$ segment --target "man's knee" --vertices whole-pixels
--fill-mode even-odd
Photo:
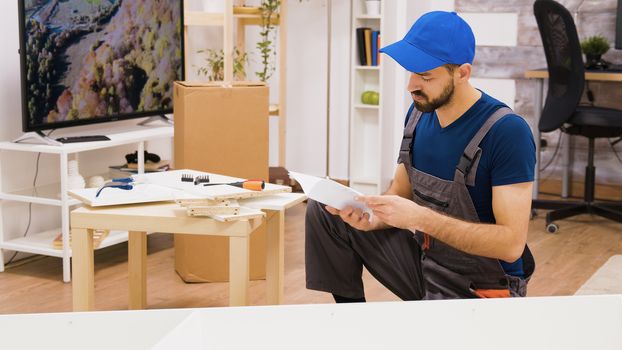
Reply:
[[[307,202],[307,209],[306,207],[307,215],[308,217],[310,211],[311,212],[318,210],[321,210],[321,204],[318,202],[312,199],[308,199]]]
[[[346,234],[347,228],[341,218],[333,215],[326,210],[324,204],[318,202],[310,199],[308,199],[305,221],[306,235],[315,235],[321,232],[323,234],[327,233],[331,235],[336,235],[343,239]]]
[[[323,204],[311,199],[308,199],[307,204],[306,215],[305,219],[307,223],[316,222],[320,221],[330,214],[326,210]]]
[[[307,202],[307,215],[309,215],[309,213],[321,212],[325,211],[324,205],[312,199],[308,199]]]

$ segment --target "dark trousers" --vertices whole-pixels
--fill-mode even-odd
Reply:
[[[374,277],[402,300],[420,300],[425,295],[421,269],[421,250],[412,232],[395,228],[365,232],[352,228],[338,217],[327,212],[322,204],[309,199],[307,207],[305,227],[306,231],[305,250],[306,276],[306,288],[328,292],[348,298],[363,298],[362,268],[364,265]]]

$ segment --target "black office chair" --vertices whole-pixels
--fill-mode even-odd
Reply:
[[[594,158],[594,148],[595,138],[609,138],[622,136],[622,110],[579,105],[584,90],[585,80],[585,70],[576,28],[570,12],[560,4],[552,0],[537,0],[534,4],[534,12],[542,40],[547,62],[549,77],[548,91],[538,127],[541,132],[549,132],[559,129],[565,133],[587,137],[589,141],[588,156],[585,177],[585,189],[583,201],[577,202],[545,200],[533,200],[532,209],[553,209],[545,215],[547,232],[556,233],[558,228],[554,221],[585,213],[594,214],[622,223],[622,204],[594,202],[595,175]]]

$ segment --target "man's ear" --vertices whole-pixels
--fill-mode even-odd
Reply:
[[[460,65],[456,70],[457,74],[456,75],[456,79],[460,82],[468,81],[471,75],[472,68],[472,64],[467,63]]]

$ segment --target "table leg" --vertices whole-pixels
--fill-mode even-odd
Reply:
[[[538,199],[540,178],[541,156],[541,149],[540,145],[541,141],[541,134],[539,130],[539,122],[541,117],[542,109],[543,95],[544,83],[544,79],[536,79],[535,99],[534,104],[534,109],[535,127],[533,131],[535,140],[536,150],[536,161],[533,186],[532,199]]]
[[[146,270],[147,241],[146,232],[142,232],[130,231],[128,234],[129,238],[128,249],[129,288],[129,309],[144,309],[147,304]]]
[[[272,305],[283,304],[284,282],[284,219],[285,215],[284,211],[268,211],[267,228],[268,231],[267,236],[266,258],[267,258],[266,264],[267,304]]]
[[[229,274],[229,306],[244,306],[248,304],[248,293],[250,273],[249,272],[249,256],[250,252],[249,245],[250,236],[244,237],[230,237],[229,241],[230,247],[230,259],[229,263],[230,267]]]
[[[568,198],[570,193],[571,167],[571,156],[572,136],[568,134],[563,133],[561,142],[563,147],[562,152],[562,183],[561,198]]]
[[[73,311],[90,311],[94,309],[94,264],[93,241],[93,229],[74,228],[71,230],[72,236],[72,271],[73,275],[72,284]]]

